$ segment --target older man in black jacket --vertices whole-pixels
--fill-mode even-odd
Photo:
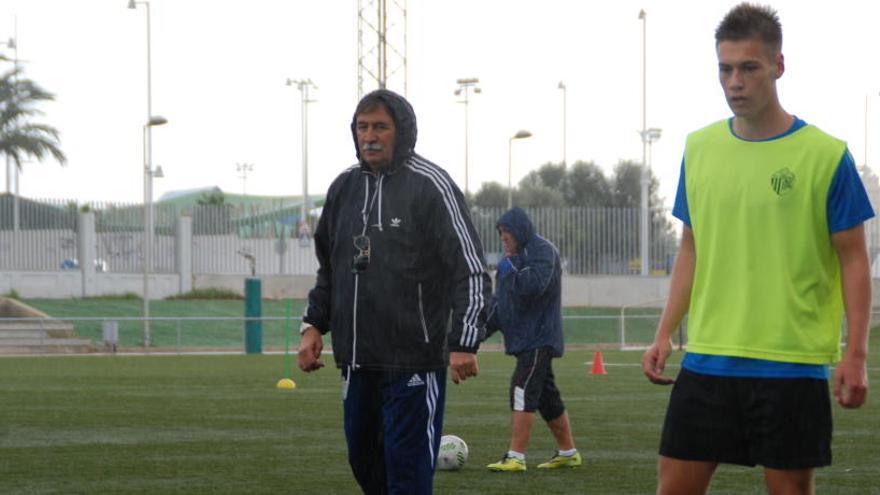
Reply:
[[[471,221],[461,193],[444,170],[415,153],[416,121],[412,106],[402,97],[385,89],[366,94],[357,107],[351,126],[359,163],[342,173],[330,186],[314,238],[320,268],[302,322],[299,367],[308,372],[321,368],[322,335],[331,332],[334,358],[343,375],[345,428],[351,468],[364,493],[431,493],[434,465],[441,438],[447,364],[454,383],[477,375],[476,352],[485,333],[486,306],[492,285],[484,267],[482,248]]]

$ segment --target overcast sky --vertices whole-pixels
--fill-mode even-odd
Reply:
[[[730,115],[718,83],[713,34],[718,21],[736,2],[717,0],[689,1],[409,0],[408,95],[419,120],[418,152],[447,169],[464,189],[464,109],[453,93],[458,77],[479,77],[482,93],[472,97],[470,107],[470,190],[487,181],[507,182],[508,138],[521,128],[531,131],[534,137],[513,144],[513,182],[544,163],[562,161],[562,93],[556,86],[561,79],[567,85],[567,161],[593,160],[608,172],[621,159],[641,160],[642,88],[642,7],[647,11],[647,126],[663,128],[662,138],[653,146],[653,165],[668,207],[672,202],[686,133]],[[236,163],[253,163],[246,185],[248,194],[298,195],[302,189],[300,92],[284,83],[287,78],[311,78],[317,85],[309,111],[309,192],[323,194],[332,179],[356,160],[348,126],[357,98],[357,0],[151,0],[152,44],[152,113],[166,117],[170,123],[153,130],[153,163],[163,167],[165,178],[154,181],[155,198],[167,191],[217,185],[227,192],[243,191]],[[64,169],[52,161],[25,164],[19,187],[26,197],[142,202],[143,125],[147,117],[145,9],[127,10],[127,0],[3,0],[0,4],[0,41],[16,35],[25,75],[56,94],[56,101],[43,105],[42,121],[58,128],[69,163]],[[880,2],[849,0],[835,2],[783,0],[774,2],[783,24],[786,71],[778,86],[785,109],[847,141],[858,165],[865,162],[865,103],[868,96],[868,164],[880,168],[880,75],[878,28]]]

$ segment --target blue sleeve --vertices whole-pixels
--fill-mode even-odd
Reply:
[[[493,295],[490,301],[489,308],[489,314],[487,318],[486,330],[486,334],[483,340],[487,339],[497,331],[501,329],[501,324],[497,309],[498,309],[497,296]]]
[[[828,227],[831,234],[846,230],[856,226],[873,217],[874,213],[864,186],[857,172],[853,158],[847,148],[842,157],[831,183],[827,201],[827,211]]]
[[[687,201],[685,173],[685,162],[683,157],[682,159],[679,180],[674,204],[672,212],[673,216],[681,220],[687,227],[692,227],[689,212],[689,207]]]
[[[534,245],[529,251],[528,256],[516,256],[509,258],[516,269],[511,276],[513,284],[512,292],[520,297],[531,298],[538,297],[544,293],[553,278],[555,270],[558,265],[558,257],[554,248],[548,244],[541,242]]]

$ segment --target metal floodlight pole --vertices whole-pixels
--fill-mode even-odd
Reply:
[[[563,158],[562,162],[564,169],[567,165],[567,87],[563,81],[559,81],[557,88],[562,90],[563,99],[562,112],[563,117],[562,122],[562,152]]]
[[[460,86],[453,92],[457,97],[463,93],[464,99],[458,102],[463,103],[465,108],[465,155],[464,163],[465,167],[464,174],[465,195],[467,196],[469,192],[469,91],[472,87],[475,94],[481,93],[482,89],[476,85],[480,82],[478,78],[460,78],[455,81]]]
[[[515,140],[527,138],[533,135],[527,130],[521,130],[509,138],[508,155],[508,192],[507,205],[508,211],[512,206],[512,142]]]
[[[20,170],[19,171],[20,161],[17,165],[13,166],[10,156],[6,153],[6,175],[7,193],[13,193],[13,231],[18,232],[20,225],[20,209],[19,198],[20,192],[19,188]],[[16,73],[18,66],[18,56],[17,15],[14,21],[14,27],[13,36],[4,42],[0,42],[0,44],[4,44],[13,51],[13,68]],[[17,74],[13,76],[13,81],[17,80]],[[13,191],[11,185],[13,181],[15,186]]]
[[[649,173],[652,169],[652,144],[660,139],[662,133],[662,129],[658,128],[648,128],[646,131],[646,137],[648,149],[648,155],[647,162]]]
[[[642,59],[643,65],[642,76],[642,131],[641,129],[642,143],[641,180],[640,179],[641,191],[641,218],[640,227],[641,275],[646,276],[650,273],[649,268],[649,195],[649,178],[646,161],[647,161],[647,147],[646,100],[646,13],[643,8],[639,14],[638,18],[642,21],[643,41]]]
[[[310,203],[308,189],[308,104],[316,101],[309,98],[309,86],[317,90],[318,88],[311,79],[307,79],[295,80],[287,79],[287,86],[296,85],[301,94],[302,144],[302,186],[303,196],[301,214],[301,222],[307,222],[310,209]]]
[[[137,4],[144,5],[146,12],[146,41],[147,63],[147,119],[144,128],[144,230],[143,271],[143,343],[144,347],[149,347],[151,342],[150,321],[149,322],[150,312],[149,275],[151,271],[153,226],[152,203],[152,134],[151,130],[153,126],[165,124],[167,120],[152,114],[151,73],[151,24],[150,5],[147,0],[138,1],[134,0],[129,0],[128,9],[136,9]]]
[[[152,144],[149,138],[151,134],[151,127],[166,124],[168,120],[160,116],[151,116],[144,126],[144,206],[144,233],[143,288],[144,330],[143,334],[144,340],[144,347],[149,347],[151,340],[151,336],[149,320],[149,278],[152,266],[152,251],[154,228],[152,183],[154,175],[159,176],[152,168]]]
[[[863,165],[866,166],[868,165],[868,149],[869,145],[868,136],[868,124],[869,120],[868,117],[869,95],[867,94],[865,95],[864,118],[864,158]]]
[[[246,184],[247,174],[255,169],[253,163],[236,163],[236,171],[240,173],[239,177],[242,181],[242,196],[245,197],[246,195]]]
[[[5,41],[0,41],[0,45],[5,45],[13,51],[13,69],[17,70],[18,66],[17,19],[14,31],[14,36]],[[6,162],[6,192],[11,194],[13,191],[12,185],[13,181],[13,169],[12,162],[8,153],[5,158]],[[15,179],[17,185],[17,176]],[[15,219],[17,222],[17,215]],[[17,166],[15,170],[17,171]]]
[[[863,165],[867,167],[868,163],[869,134],[868,124],[869,122],[868,114],[869,115],[868,109],[869,103],[869,96],[867,93],[865,96],[864,121],[864,160]],[[877,95],[880,96],[880,93]]]

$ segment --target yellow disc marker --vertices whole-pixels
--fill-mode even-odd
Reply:
[[[284,379],[279,380],[277,384],[277,388],[280,389],[289,389],[291,390],[296,388],[296,386],[295,382],[291,379],[287,378],[282,378]]]

